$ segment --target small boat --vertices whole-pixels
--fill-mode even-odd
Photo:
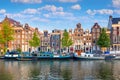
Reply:
[[[20,57],[22,58],[16,58],[16,60],[21,61],[29,61],[33,60],[28,58],[24,58]]]

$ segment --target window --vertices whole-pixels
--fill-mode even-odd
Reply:
[[[95,29],[93,27],[92,32],[95,32]]]
[[[45,43],[45,46],[47,46],[47,43]]]
[[[17,33],[17,30],[15,30],[15,33]]]
[[[116,30],[116,27],[113,27],[113,30]]]
[[[83,44],[86,45],[86,43]]]
[[[120,42],[120,41],[120,35],[118,39],[119,39],[118,41]]]
[[[97,32],[100,32],[100,29],[97,29]]]
[[[24,34],[24,31],[22,31],[22,34]]]
[[[29,31],[29,35],[31,32],[32,31]]]
[[[20,38],[20,35],[17,35],[17,38]]]
[[[97,42],[95,41],[94,39],[93,43]]]
[[[83,39],[86,40],[86,38]]]
[[[113,38],[113,42],[116,43],[117,41],[117,36],[114,36]]]
[[[19,33],[22,31],[18,30],[18,34]]]
[[[119,29],[119,27],[116,28]]]
[[[91,40],[91,38],[88,39]]]
[[[17,40],[17,43],[20,43],[20,40]]]

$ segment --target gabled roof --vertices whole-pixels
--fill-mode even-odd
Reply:
[[[4,20],[8,20],[9,22],[15,26],[20,27],[23,25],[19,24],[21,23],[13,19],[9,18],[6,16]]]
[[[95,28],[101,28],[98,23],[95,23],[92,28],[92,29]]]
[[[118,24],[118,23],[120,20],[120,18],[112,18],[112,24]]]

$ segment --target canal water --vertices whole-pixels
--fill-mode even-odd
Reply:
[[[120,61],[106,61],[102,60],[98,61],[85,61],[63,60],[50,60],[32,61],[10,61],[0,60],[0,80],[120,80]]]

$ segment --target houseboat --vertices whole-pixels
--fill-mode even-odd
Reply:
[[[77,60],[120,60],[120,56],[115,55],[111,54],[95,54],[87,52],[85,53],[81,53],[81,55],[74,54],[74,57],[73,58]]]
[[[5,59],[10,59],[22,61],[28,61],[35,60],[33,61],[44,59],[61,59],[59,60],[68,59],[73,59],[71,58],[73,57],[68,54],[63,54],[65,55],[51,52],[39,52],[35,53],[37,52],[30,54],[29,53],[24,55],[14,54],[16,53],[12,54],[10,53],[5,55],[4,58]]]

